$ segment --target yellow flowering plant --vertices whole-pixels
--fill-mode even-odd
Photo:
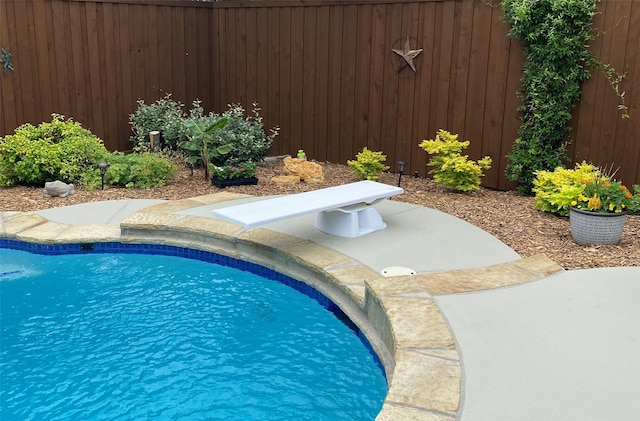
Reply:
[[[576,199],[570,203],[573,207],[581,210],[602,213],[621,213],[625,212],[634,213],[640,211],[640,186],[634,185],[634,194],[622,183],[605,176],[601,176],[590,179],[585,179],[582,183],[584,187]]]

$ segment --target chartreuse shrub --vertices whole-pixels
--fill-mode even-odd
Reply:
[[[458,141],[458,136],[441,129],[438,132],[435,139],[429,140],[424,140],[418,145],[433,157],[428,161],[427,165],[431,167],[430,174],[433,174],[433,181],[439,183],[456,190],[464,192],[474,191],[479,188],[483,174],[483,170],[487,170],[491,167],[492,159],[487,156],[481,159],[476,162],[469,160],[467,155],[461,155],[461,152],[471,143],[468,141]]]
[[[380,173],[389,169],[389,166],[385,165],[386,155],[379,151],[375,152],[370,150],[365,146],[363,150],[356,155],[356,161],[348,160],[347,163],[349,168],[362,179],[365,180],[377,181]]]
[[[624,75],[619,74],[609,65],[603,64],[588,49],[588,42],[594,38],[595,33],[592,27],[592,19],[596,12],[597,0],[504,0],[502,4],[503,10],[503,19],[511,25],[509,36],[522,42],[526,58],[521,84],[521,126],[511,152],[507,156],[509,161],[506,170],[507,178],[518,183],[518,191],[527,194],[531,192],[536,171],[551,170],[567,162],[566,149],[569,142],[568,133],[573,108],[581,96],[581,84],[590,77],[590,68],[600,68],[622,102],[618,108],[623,111],[623,117],[628,117],[624,103],[624,93],[619,88]]]
[[[536,172],[536,177],[533,182],[533,192],[535,196],[534,208],[562,216],[567,216],[572,203],[582,192],[585,185],[585,181],[592,181],[601,174],[598,168],[593,165],[582,162],[581,164],[577,164],[574,169],[567,169],[563,167],[557,167],[554,171],[541,170]]]
[[[82,182],[87,172],[95,168],[95,164],[105,157],[108,153],[100,139],[76,122],[61,115],[53,114],[51,122],[43,122],[37,127],[30,124],[25,124],[17,128],[13,134],[0,139],[0,186],[10,186],[15,184],[30,185],[43,185],[46,181],[61,180],[67,182]]]
[[[146,153],[125,155],[117,152],[111,153],[104,147],[102,140],[76,122],[61,115],[53,114],[51,122],[44,122],[37,126],[26,124],[16,129],[14,134],[0,138],[0,186],[10,186],[15,184],[28,185],[43,185],[48,181],[60,180],[69,183],[76,183],[90,189],[100,186],[101,178],[97,163],[106,160],[110,165],[105,176],[105,184],[145,188],[162,185],[175,174],[176,166],[169,158],[156,154]]]
[[[534,208],[562,216],[568,216],[570,207],[596,212],[605,213],[640,212],[640,185],[633,186],[634,194],[619,181],[615,180],[610,172],[604,171],[594,165],[584,162],[576,165],[574,169],[557,168],[553,171],[537,171],[533,189],[535,196]]]

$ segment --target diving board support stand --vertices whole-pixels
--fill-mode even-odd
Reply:
[[[375,207],[381,201],[403,192],[402,188],[371,181],[362,181],[354,183],[290,195],[280,196],[269,199],[217,209],[211,212],[213,216],[247,227],[252,227],[288,219],[310,213],[317,213],[315,227],[323,232],[341,237],[354,238],[376,231],[384,229],[386,225]]]
[[[375,203],[367,204],[360,204],[324,211],[318,212],[316,218],[315,227],[326,233],[343,237],[352,238],[358,237],[372,232],[384,229],[386,226],[377,210],[373,207],[381,200],[377,200]]]

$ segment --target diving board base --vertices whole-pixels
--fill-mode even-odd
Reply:
[[[347,238],[355,238],[376,231],[384,229],[386,226],[377,210],[371,205],[355,205],[353,206],[318,212],[315,225],[317,229],[326,233]]]

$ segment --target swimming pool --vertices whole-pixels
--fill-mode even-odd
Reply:
[[[374,419],[388,389],[375,357],[353,332],[331,312],[333,308],[327,298],[302,287],[306,295],[278,282],[244,271],[185,258],[139,254],[98,254],[38,256],[20,251],[0,249],[1,336],[2,344],[0,366],[4,385],[0,390],[0,414],[3,419],[76,418],[99,419]],[[294,287],[297,281],[280,277]]]

